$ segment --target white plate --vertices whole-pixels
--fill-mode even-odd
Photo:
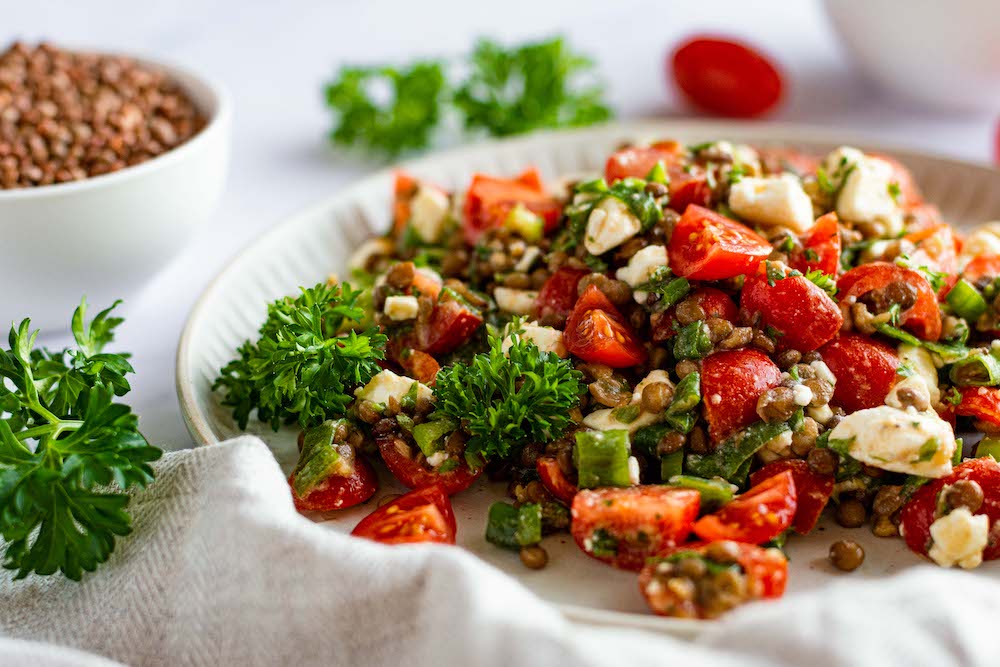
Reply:
[[[209,386],[242,341],[255,334],[269,301],[342,271],[352,249],[374,233],[388,228],[393,175],[388,169],[363,180],[310,209],[283,222],[247,248],[213,281],[195,306],[181,338],[178,354],[177,383],[182,410],[192,435],[199,444],[211,444],[241,433]],[[910,167],[929,200],[938,204],[949,221],[968,224],[1000,217],[1000,172],[990,168],[878,145],[868,140],[833,134],[823,129],[798,126],[677,121],[623,124],[578,131],[546,133],[511,140],[483,143],[424,158],[402,165],[414,174],[447,187],[462,188],[473,171],[510,175],[529,165],[537,165],[548,179],[572,172],[602,170],[607,155],[623,141],[671,138],[690,143],[722,138],[758,144],[789,145],[823,152],[846,142],[895,155]],[[453,498],[459,525],[459,544],[504,571],[578,620],[662,630],[692,635],[703,623],[650,616],[638,591],[635,575],[615,570],[582,555],[568,536],[549,537],[544,543],[550,554],[550,565],[542,571],[525,570],[515,553],[499,550],[483,540],[487,506],[504,494],[503,485],[482,483]],[[877,539],[866,529],[847,531],[831,523],[807,538],[793,538],[788,545],[791,562],[789,594],[827,585],[836,575],[825,559],[829,544],[844,535],[861,542],[868,554],[864,565],[852,577],[877,578],[911,567],[926,566],[897,539]],[[257,422],[249,430],[266,440],[287,473],[296,461],[296,429],[288,428],[275,433]],[[375,500],[330,519],[324,525],[346,532],[375,506]],[[384,468],[379,471],[382,485],[376,498],[401,490]],[[999,576],[1000,570],[984,565],[983,576]]]

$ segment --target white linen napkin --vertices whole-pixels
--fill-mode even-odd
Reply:
[[[77,583],[54,577],[14,581],[7,571],[0,578],[0,664],[107,666],[101,656],[130,665],[428,665],[594,665],[694,664],[708,667],[771,665],[997,665],[995,626],[1000,614],[1000,584],[976,575],[919,568],[878,583],[842,580],[819,592],[789,596],[781,602],[747,606],[714,625],[695,643],[642,631],[574,624],[513,580],[460,549],[435,545],[388,547],[340,535],[296,514],[284,476],[263,442],[245,436],[220,445],[167,454],[159,464],[157,483],[137,494],[132,504],[136,532],[121,542],[109,562]]]

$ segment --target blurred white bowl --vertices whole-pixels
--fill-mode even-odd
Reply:
[[[207,221],[222,194],[230,149],[231,103],[225,89],[180,67],[139,59],[145,65],[162,70],[183,88],[208,121],[202,131],[180,146],[137,166],[75,182],[12,190],[0,190],[0,330],[12,321],[31,316],[33,325],[46,331],[67,331],[72,310],[85,294],[92,308],[105,307],[115,299],[130,297],[178,253],[200,225]]]
[[[937,109],[955,111],[1000,111],[1000,42],[996,37],[1000,30],[1000,3],[994,0],[825,0],[826,11],[845,46],[863,72],[880,86],[904,99]]]

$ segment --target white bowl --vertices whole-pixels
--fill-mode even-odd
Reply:
[[[161,70],[180,85],[207,119],[206,126],[184,144],[144,163],[81,181],[13,190],[0,190],[0,326],[30,315],[33,325],[47,331],[67,330],[71,312],[84,294],[93,307],[105,307],[117,298],[126,298],[138,290],[182,249],[197,228],[208,220],[222,192],[229,155],[231,116],[231,103],[225,89],[185,69],[139,59],[144,65]]]
[[[994,0],[908,0],[825,0],[825,6],[832,23],[855,62],[867,76],[880,86],[903,99],[936,109],[967,112],[978,111],[997,112],[1000,108],[1000,51],[996,37],[1000,24],[1000,5]]]

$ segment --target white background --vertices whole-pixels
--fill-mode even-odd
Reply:
[[[379,164],[335,152],[324,141],[330,124],[322,103],[322,86],[341,63],[400,62],[416,56],[457,56],[469,50],[475,36],[486,35],[507,41],[563,33],[577,49],[593,55],[608,86],[610,100],[621,117],[683,115],[685,111],[665,81],[664,56],[680,38],[694,32],[722,32],[748,38],[782,63],[791,84],[790,95],[774,120],[791,120],[877,135],[882,140],[981,161],[991,158],[994,118],[985,116],[940,116],[883,97],[860,79],[837,44],[819,4],[805,0],[684,2],[620,0],[558,2],[507,0],[503,2],[426,0],[412,1],[350,0],[322,2],[210,2],[188,0],[128,2],[0,0],[0,46],[16,38],[139,53],[189,66],[227,84],[235,101],[233,159],[227,190],[216,216],[185,252],[125,307],[128,319],[119,337],[119,348],[131,350],[138,373],[130,400],[149,439],[171,449],[191,446],[174,393],[174,354],[184,319],[201,290],[235,252],[285,216],[338,189]]]

